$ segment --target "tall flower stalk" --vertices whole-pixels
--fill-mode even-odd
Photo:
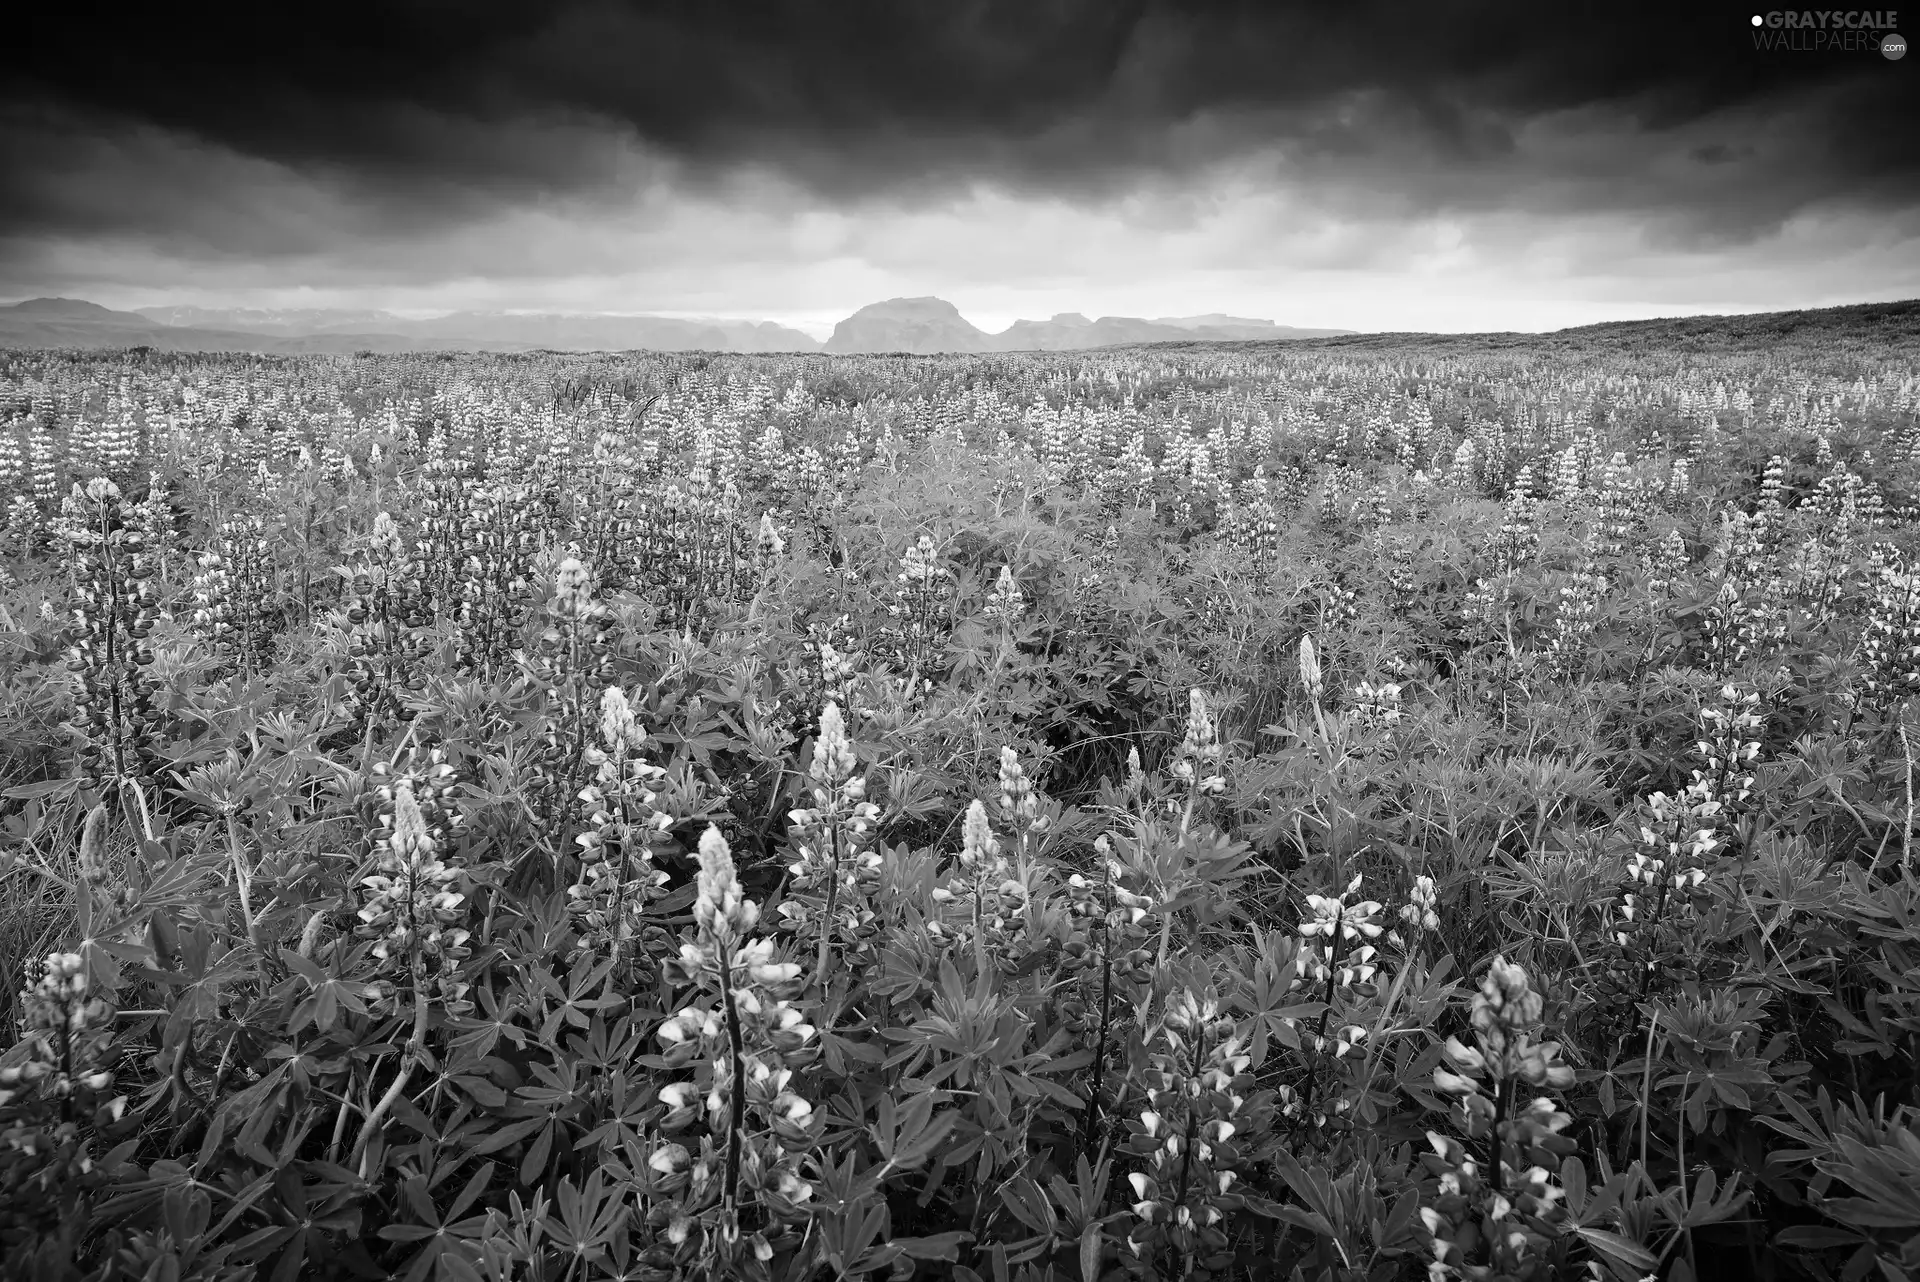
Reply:
[[[1572,1121],[1547,1095],[1522,1102],[1521,1089],[1565,1089],[1575,1081],[1572,1068],[1559,1061],[1560,1044],[1536,1040],[1545,1002],[1521,967],[1496,956],[1473,1000],[1471,1018],[1475,1044],[1469,1047],[1453,1036],[1443,1047],[1447,1066],[1435,1069],[1435,1087],[1458,1098],[1455,1119],[1467,1142],[1434,1132],[1427,1134],[1435,1152],[1424,1159],[1436,1181],[1420,1214],[1432,1240],[1434,1260],[1428,1272],[1434,1278],[1548,1277],[1545,1255],[1552,1240],[1567,1230],[1568,1218],[1556,1172],[1577,1146],[1561,1134]],[[1475,1145],[1483,1145],[1484,1161],[1473,1154]]]
[[[156,592],[142,534],[127,526],[118,487],[98,476],[82,486],[77,483],[63,506],[74,598],[68,655],[77,723],[84,738],[79,755],[87,779],[102,790],[136,783],[158,774],[162,750],[162,719],[147,669],[154,657],[150,637],[156,618]]]
[[[398,770],[384,762],[375,767],[376,795],[382,804],[382,831],[376,842],[377,869],[361,880],[365,900],[358,933],[373,940],[372,955],[409,981],[413,1021],[398,1073],[381,1100],[368,1112],[353,1154],[365,1174],[366,1149],[424,1058],[433,1002],[458,1010],[467,991],[451,968],[467,956],[469,931],[455,924],[466,916],[465,895],[453,889],[460,871],[440,858],[446,842],[461,818],[450,807],[455,774],[435,748],[422,771]]]
[[[822,712],[809,775],[813,805],[789,811],[795,860],[789,865],[789,895],[780,906],[784,929],[816,935],[815,985],[825,994],[835,937],[847,946],[856,946],[875,921],[870,901],[879,879],[881,857],[868,847],[880,809],[865,799],[866,789],[838,704],[829,702]]]
[[[617,964],[644,959],[647,950],[636,947],[646,905],[670,877],[654,863],[654,848],[664,842],[674,816],[655,805],[667,771],[645,759],[647,736],[622,689],[612,685],[602,693],[598,728],[600,743],[588,749],[587,758],[596,775],[580,796],[592,809],[587,830],[577,837],[581,865],[576,882],[568,888],[569,906],[585,944],[590,950],[607,954]]]
[[[700,1123],[697,1155],[678,1140],[662,1138],[647,1158],[647,1188],[653,1199],[645,1217],[655,1239],[643,1254],[644,1264],[706,1279],[767,1278],[775,1253],[793,1244],[815,1190],[800,1173],[800,1160],[817,1143],[824,1121],[792,1087],[795,1070],[810,1062],[815,1031],[793,1003],[802,969],[798,964],[776,960],[773,940],[757,936],[759,905],[743,895],[728,844],[717,828],[709,827],[700,840],[693,934],[664,966],[669,981],[692,988],[692,1000],[660,1025],[657,1035],[668,1070],[692,1068],[695,1076],[663,1086],[658,1097],[667,1110],[658,1123],[662,1137],[685,1134]]]
[[[1377,951],[1371,942],[1385,931],[1377,919],[1384,905],[1376,901],[1359,899],[1364,879],[1356,875],[1338,896],[1307,895],[1307,906],[1312,915],[1299,926],[1301,979],[1320,985],[1321,1010],[1310,1043],[1314,1058],[1296,1109],[1303,1120],[1311,1119],[1321,1069],[1327,1056],[1342,1058],[1367,1036],[1367,1028],[1358,1024],[1339,1025],[1330,1038],[1327,1031],[1341,996],[1350,992],[1369,994],[1377,969],[1373,961]]]
[[[1245,1204],[1236,1188],[1242,1156],[1236,1135],[1258,1136],[1266,1127],[1268,1107],[1252,1098],[1248,1038],[1232,1018],[1223,1016],[1216,994],[1185,989],[1174,995],[1147,1041],[1147,1107],[1129,1120],[1128,1152],[1140,1159],[1144,1168],[1127,1176],[1137,1198],[1131,1209],[1138,1220],[1126,1238],[1129,1248],[1144,1261],[1170,1256],[1169,1277],[1225,1271],[1233,1262],[1230,1240],[1222,1225],[1227,1215]]]

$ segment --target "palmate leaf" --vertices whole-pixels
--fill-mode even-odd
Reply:
[[[425,1282],[430,1276],[442,1282],[483,1282],[478,1266],[479,1247],[489,1226],[489,1217],[484,1214],[459,1218],[473,1205],[491,1180],[495,1163],[487,1162],[477,1169],[444,1214],[434,1205],[426,1179],[417,1176],[403,1181],[400,1190],[404,1201],[419,1223],[386,1225],[378,1231],[381,1238],[401,1244],[421,1242],[421,1248],[412,1256],[401,1282]]]
[[[143,923],[144,915],[137,908],[122,912],[109,910],[90,895],[79,896],[76,950],[84,959],[90,983],[98,989],[116,993],[122,987],[122,968],[127,964],[153,970],[155,959],[151,944],[130,940],[127,936],[137,931]]]
[[[875,1117],[866,1130],[874,1142],[873,1152],[881,1164],[874,1178],[883,1179],[892,1172],[918,1169],[942,1144],[959,1119],[952,1111],[934,1113],[935,1106],[944,1100],[944,1092],[922,1091],[908,1096],[903,1104],[897,1104],[891,1092],[881,1094],[876,1102]]]
[[[367,985],[333,974],[297,952],[281,948],[281,961],[310,988],[309,994],[297,1006],[289,1019],[288,1033],[297,1033],[310,1022],[321,1035],[331,1031],[343,1012],[361,1017],[367,1014]]]

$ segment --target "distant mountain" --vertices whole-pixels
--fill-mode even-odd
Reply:
[[[257,352],[285,355],[318,354],[349,354],[361,350],[392,352],[486,346],[499,351],[500,345],[421,342],[401,335],[377,333],[325,333],[277,334],[165,324],[139,313],[114,311],[85,301],[64,299],[36,299],[0,308],[0,348],[120,349],[142,347],[179,352]]]
[[[951,302],[931,297],[893,299],[859,308],[853,315],[837,324],[824,349],[830,353],[866,353],[903,352],[922,354],[949,352],[982,352],[996,350],[991,337],[965,320]]]
[[[1094,334],[1094,323],[1081,313],[1059,313],[1047,321],[1018,320],[992,339],[1004,350],[1038,350],[1043,351],[1076,350],[1100,345]]]
[[[462,311],[421,320],[378,310],[209,308],[177,305],[118,312],[81,299],[41,298],[0,308],[0,347],[128,348],[141,345],[169,351],[252,351],[277,354],[478,350],[671,351],[876,353],[1066,351],[1135,343],[1266,340],[1346,335],[1352,331],[1293,329],[1264,321],[1221,315],[1151,319],[1061,313],[1045,321],[1020,320],[996,335],[970,324],[950,302],[929,296],[872,303],[840,322],[826,344],[799,330],[770,322],[622,315]]]
[[[1156,318],[1151,324],[1178,328],[1196,334],[1203,332],[1209,337],[1217,337],[1225,340],[1298,339],[1352,335],[1357,331],[1328,328],[1303,328],[1278,325],[1270,320],[1243,318],[1217,314],[1177,318]]]
[[[49,347],[116,348],[155,344],[151,340],[162,328],[139,314],[111,310],[90,302],[61,298],[39,298],[0,308],[0,347],[45,348]]]
[[[1107,316],[1090,321],[1080,314],[1066,313],[1045,322],[1019,320],[993,339],[997,350],[1076,350],[1107,346],[1178,341],[1228,341],[1294,339],[1343,335],[1353,331],[1326,329],[1301,329],[1279,326],[1272,322],[1225,317],[1164,318],[1154,320]]]
[[[740,352],[809,352],[821,350],[821,342],[801,331],[769,322],[706,320],[641,316],[461,312],[426,320],[402,322],[395,331],[448,342],[476,341],[561,350],[699,350]]]
[[[1154,318],[1152,323],[1190,329],[1204,327],[1250,327],[1264,329],[1278,328],[1272,320],[1237,317],[1216,313],[1191,317],[1168,317]]]
[[[136,309],[139,315],[166,326],[219,330],[225,332],[273,334],[288,336],[338,332],[395,332],[406,322],[391,313],[376,310],[207,308],[192,306],[164,306]]]
[[[0,309],[14,317],[55,322],[70,322],[144,325],[145,318],[135,313],[113,311],[100,305],[82,300],[62,298],[36,298]]]
[[[1263,321],[1217,315],[1152,320],[1106,316],[1091,321],[1081,313],[1059,313],[1047,321],[1019,320],[997,335],[983,332],[966,321],[952,304],[936,297],[894,299],[866,306],[838,325],[825,350],[832,352],[900,352],[1067,351],[1136,343],[1291,339],[1345,335],[1354,331],[1327,329],[1297,329]]]
[[[142,309],[142,315],[165,324],[284,336],[379,334],[432,350],[472,346],[487,349],[619,350],[641,349],[749,352],[818,351],[821,343],[803,332],[769,322],[700,320],[646,316],[465,311],[424,319],[411,319],[380,311],[216,309],[177,306]]]

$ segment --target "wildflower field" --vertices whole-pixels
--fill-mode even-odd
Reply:
[[[1920,897],[1911,706],[1920,672],[1920,347],[1837,332],[1707,343],[1366,341],[969,357],[368,356],[346,358],[0,352],[0,1277],[92,1280],[1101,1279],[1906,1279],[1920,1274]]]

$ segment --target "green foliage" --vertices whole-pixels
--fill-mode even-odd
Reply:
[[[1909,354],[1863,345],[1671,353],[1600,343],[1577,350],[1193,350],[954,360],[427,358],[147,364],[0,354],[18,461],[0,468],[9,568],[0,582],[0,1042],[0,1271],[41,1282],[375,1277],[492,1280],[935,1278],[1028,1282],[1209,1278],[1906,1278],[1920,1262],[1920,865],[1913,857],[1917,583],[1912,492],[1920,385]],[[109,476],[60,427],[85,414]]]

